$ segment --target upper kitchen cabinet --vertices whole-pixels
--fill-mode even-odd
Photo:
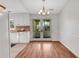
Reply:
[[[14,26],[24,26],[27,25],[25,26],[30,25],[30,21],[29,14],[25,13],[11,13],[10,15],[10,19],[13,19],[14,21]]]

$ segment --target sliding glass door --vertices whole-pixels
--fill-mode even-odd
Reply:
[[[44,19],[42,20],[38,19],[34,19],[33,22],[33,38],[51,38],[50,31],[50,19]]]
[[[40,32],[40,20],[38,19],[34,19],[33,22],[33,38],[40,38],[41,37]]]
[[[50,32],[50,20],[48,19],[44,19],[43,22],[43,38],[50,38],[51,37]]]

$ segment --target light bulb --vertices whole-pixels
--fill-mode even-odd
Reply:
[[[48,14],[50,14],[49,10],[47,13]]]
[[[38,12],[38,14],[41,14],[41,12]]]
[[[42,12],[42,10],[39,11]]]

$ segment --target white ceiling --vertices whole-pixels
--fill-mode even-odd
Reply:
[[[42,0],[0,0],[0,4],[2,4],[6,6],[8,11],[11,11],[16,13],[17,12],[24,12],[33,13],[33,14],[38,12],[42,7],[43,3]],[[53,9],[53,11],[50,10],[50,12],[53,12],[51,13],[56,14],[60,12],[64,7],[69,0],[46,0],[46,4],[45,4],[47,9]]]

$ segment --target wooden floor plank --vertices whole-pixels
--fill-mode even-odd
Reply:
[[[75,58],[77,57],[73,54],[65,47],[58,41],[54,42],[56,41],[52,42],[53,41],[49,42],[31,42],[27,45],[29,46],[27,46],[15,57],[18,58]]]

